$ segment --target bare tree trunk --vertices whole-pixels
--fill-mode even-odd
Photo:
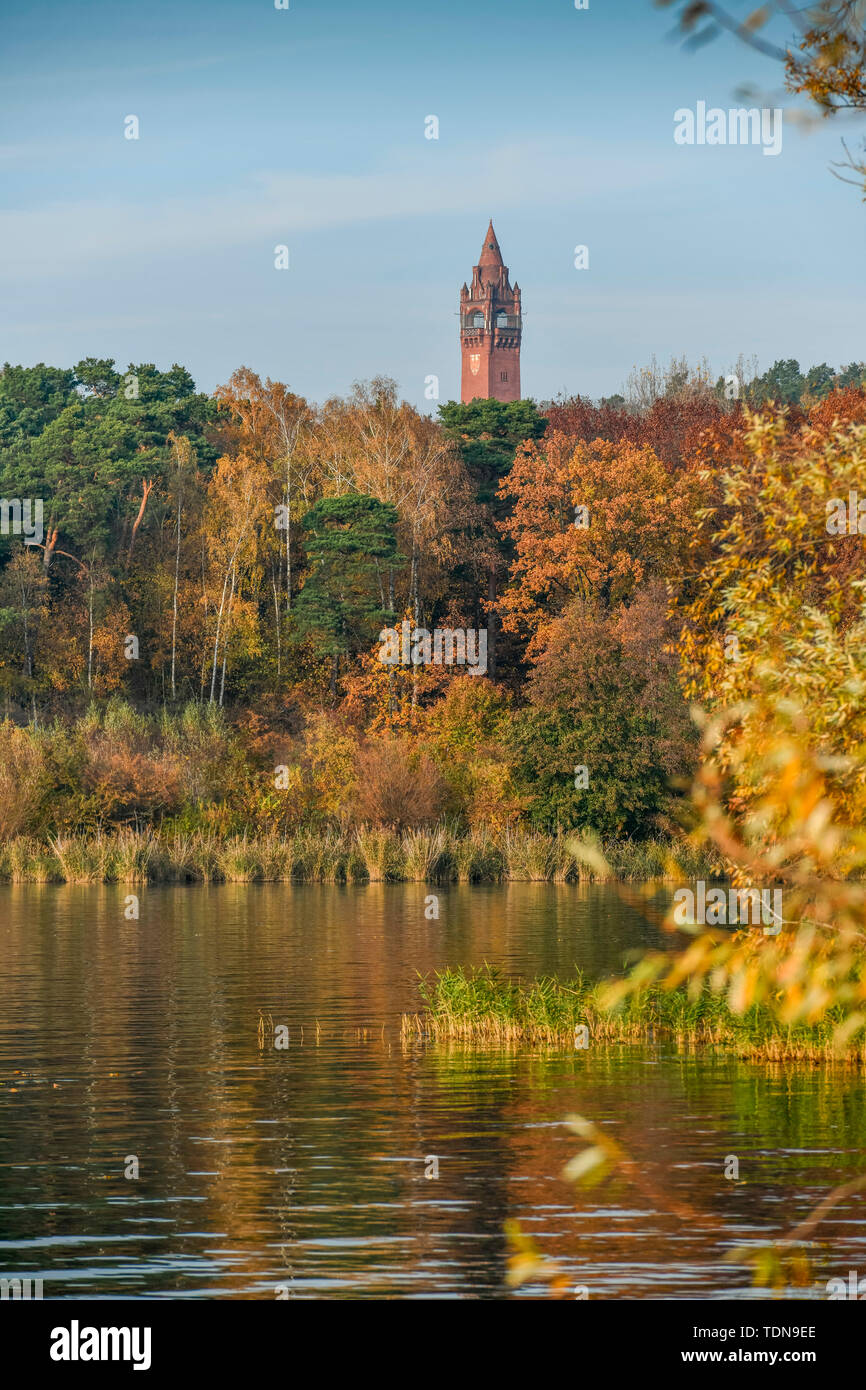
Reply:
[[[277,678],[278,686],[281,679],[281,632],[279,602],[279,594],[277,578],[274,574],[272,565],[272,585],[275,609],[275,623],[277,654]]]
[[[496,615],[494,607],[497,592],[495,571],[491,570],[489,574],[488,589],[488,599],[491,606],[487,617],[488,635],[488,672],[491,682],[496,680],[496,638],[497,634]]]
[[[229,577],[229,571],[227,570],[223,583],[220,604],[218,612],[214,646],[213,660],[209,703],[213,704],[215,697],[218,657],[223,613]]]
[[[201,596],[204,615],[205,631],[208,618],[208,598],[206,578],[206,559],[204,534],[202,530],[201,545]],[[202,654],[200,688],[200,702],[203,702],[206,679],[206,673],[208,661],[206,650],[203,646]]]
[[[27,674],[27,678],[32,684],[33,674],[33,664],[29,630],[29,607],[27,601],[26,586],[22,580],[21,589],[22,613],[25,645],[25,654]],[[35,699],[35,692],[31,685],[31,704],[34,729],[38,727]]]
[[[139,510],[135,521],[133,525],[127,557],[127,566],[130,562],[137,533],[144,515],[148,499],[154,485],[154,481],[142,479],[143,494]]]
[[[223,583],[216,630],[214,649],[211,684],[209,703],[214,703],[220,634],[225,601],[226,590],[231,573],[232,579],[232,593],[234,589],[234,571],[236,558],[246,531],[245,526],[237,541],[228,566]]]
[[[410,588],[413,616],[416,629],[417,629],[419,618],[418,573],[418,557],[416,540],[413,534],[410,579]]]
[[[29,637],[29,628],[28,619],[29,613],[26,596],[26,587],[22,580],[21,587],[22,613],[25,644],[25,652],[28,680],[32,680],[32,661]]]
[[[93,578],[92,571],[90,577],[89,596],[89,633],[88,656],[88,671],[87,682],[89,692],[92,688],[92,667],[93,645],[93,631],[94,627],[93,618]]]
[[[176,639],[178,607],[179,562],[180,552],[181,518],[181,494],[179,491],[178,502],[176,538],[176,556],[173,597],[172,646],[171,657],[171,688],[172,700],[176,700],[176,682],[175,678],[176,664]]]
[[[227,656],[227,650],[231,629],[230,625],[234,594],[235,590],[235,568],[233,564],[232,569],[232,580],[227,613],[226,628],[226,635],[224,639],[223,650],[223,656],[219,704],[222,708],[224,697]]]
[[[291,613],[291,595],[292,581],[291,558],[291,456],[287,453],[286,460],[286,563],[287,585],[287,614]]]
[[[49,530],[46,535],[46,542],[43,549],[43,564],[45,571],[49,570],[57,544],[59,533],[57,527],[52,530]]]
[[[418,572],[416,539],[413,533],[410,578],[410,600],[412,609],[415,631],[417,631],[419,620],[419,606],[417,576]],[[418,699],[418,667],[413,659],[412,666],[412,683],[411,706],[413,721]]]

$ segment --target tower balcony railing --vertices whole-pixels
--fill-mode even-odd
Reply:
[[[466,322],[463,323],[462,331],[465,336],[470,337],[474,335],[479,336],[488,331],[512,334],[519,333],[521,328],[520,319],[516,316],[509,316],[505,322],[493,320],[492,329],[488,330],[485,325],[477,325]]]

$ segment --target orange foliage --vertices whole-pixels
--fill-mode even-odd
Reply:
[[[423,711],[449,691],[453,683],[465,680],[477,681],[479,677],[469,675],[465,667],[446,664],[386,664],[379,659],[380,648],[378,642],[371,651],[360,655],[356,663],[343,680],[345,695],[342,706],[343,715],[352,723],[373,733],[418,729]],[[466,618],[452,609],[437,623],[440,627],[459,629],[467,627]],[[411,622],[409,611],[402,616]]]
[[[365,823],[397,829],[411,828],[431,823],[437,819],[445,803],[446,789],[437,768],[427,756],[413,751],[406,740],[389,737],[369,742],[360,752],[358,758],[358,786],[356,808],[357,819]]]
[[[180,808],[183,796],[180,766],[168,755],[150,755],[123,748],[101,747],[92,750],[83,774],[82,783],[99,818],[112,821],[121,821],[141,815],[147,818]]]
[[[517,553],[511,567],[511,585],[500,602],[504,629],[528,634],[530,658],[538,653],[545,623],[556,617],[570,597],[598,598],[608,604],[626,601],[636,587],[650,578],[675,574],[697,504],[697,481],[690,473],[672,477],[651,449],[626,442],[578,442],[557,432],[540,442],[523,445],[507,478],[500,484],[500,495],[514,500],[510,516],[499,527],[513,542]],[[588,508],[588,525],[576,524],[578,507]]]
[[[723,426],[732,416],[709,391],[686,397],[657,398],[648,410],[640,412],[609,404],[596,405],[580,396],[559,401],[546,408],[550,434],[560,432],[575,440],[589,442],[598,439],[650,448],[667,467],[673,468],[688,464],[704,431]]]
[[[806,95],[827,114],[840,109],[866,109],[866,38],[855,8],[843,3],[835,7],[838,12],[834,15],[832,6],[825,6],[823,23],[807,29],[799,48],[799,55],[789,52],[786,59],[786,85],[788,90]]]

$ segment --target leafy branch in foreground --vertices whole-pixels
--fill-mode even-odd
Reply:
[[[617,1171],[658,1210],[718,1238],[718,1219],[670,1196],[624,1148],[597,1124],[577,1114],[568,1116],[564,1124],[587,1145],[564,1167],[563,1177],[585,1188],[593,1188]],[[753,1285],[762,1288],[807,1287],[814,1277],[809,1247],[819,1226],[835,1208],[866,1187],[866,1173],[828,1192],[808,1216],[789,1231],[769,1240],[737,1245],[724,1253],[724,1263],[753,1267]],[[553,1296],[562,1297],[568,1293],[572,1284],[559,1265],[541,1254],[515,1221],[506,1222],[506,1233],[511,1251],[506,1280],[511,1288],[535,1281],[547,1284]]]
[[[729,6],[712,0],[674,0],[674,7],[679,9],[678,28],[687,46],[694,49],[728,31],[750,47],[783,65],[787,91],[805,96],[826,115],[845,109],[859,111],[866,109],[866,7],[861,0],[825,0],[799,8],[784,0],[772,0],[755,8],[743,20],[732,13]],[[791,26],[786,41],[776,40],[773,24],[778,20]],[[655,0],[663,8],[672,0]]]
[[[861,114],[866,108],[866,5],[863,0],[825,0],[801,7],[788,0],[770,0],[751,11],[745,18],[739,18],[728,5],[711,0],[673,0],[678,12],[678,30],[687,48],[697,48],[728,32],[756,51],[782,65],[786,92],[805,97],[820,119],[843,113]],[[866,178],[866,164],[852,156],[845,145],[847,159],[838,166],[853,171],[858,177],[842,181],[861,184]],[[775,37],[781,23],[787,27],[785,40]],[[665,8],[672,0],[655,0],[657,4]],[[807,112],[794,112],[802,122]]]
[[[704,723],[700,768],[691,799],[699,821],[692,842],[711,846],[724,855],[736,884],[782,885],[783,919],[775,933],[711,929],[700,931],[700,924],[676,922],[673,908],[663,923],[668,930],[690,931],[693,938],[682,951],[646,953],[625,979],[611,982],[598,1000],[602,1008],[616,1009],[632,996],[653,987],[671,991],[683,987],[696,1000],[706,990],[723,997],[732,1015],[742,1016],[758,1005],[784,1027],[813,1026],[833,1017],[833,1045],[842,1052],[866,1025],[866,888],[861,880],[866,868],[866,836],[836,820],[837,806],[828,791],[823,759],[810,749],[803,719],[796,713],[756,701],[747,712],[765,729],[765,742],[727,746],[724,768],[718,754],[727,727],[745,711],[735,709]],[[729,806],[730,777],[748,757],[753,783],[761,788],[745,810],[734,813]],[[584,850],[598,860],[598,849]]]

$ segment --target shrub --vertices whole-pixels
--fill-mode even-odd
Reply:
[[[475,826],[502,828],[518,819],[522,806],[513,778],[513,760],[508,734],[512,704],[507,693],[487,680],[465,677],[452,681],[444,698],[431,708],[427,717],[424,744],[448,788],[447,808],[450,814]]]
[[[338,723],[331,717],[319,713],[308,720],[304,735],[304,748],[305,760],[309,766],[314,805],[326,818],[343,820],[349,816],[357,791],[357,771],[358,739],[352,730]]]
[[[180,807],[184,795],[179,758],[161,748],[153,721],[139,714],[121,699],[111,699],[102,711],[92,706],[80,723],[78,733],[84,748],[84,760],[81,772],[81,786],[87,800],[88,819],[95,819],[98,823],[127,821],[133,818],[151,820]]]
[[[607,613],[597,605],[573,600],[560,617],[547,625],[537,662],[529,682],[530,708],[521,712],[514,726],[519,778],[530,802],[530,820],[539,827],[590,830],[604,836],[646,836],[657,831],[659,817],[671,805],[670,780],[689,771],[688,717],[684,702],[677,691],[674,660],[664,654],[665,631],[663,597],[647,603],[639,592],[630,605]],[[574,771],[585,766],[588,783],[581,787]]]
[[[358,788],[356,804],[356,819],[361,822],[398,829],[410,828],[428,824],[436,820],[444,804],[446,789],[437,767],[424,753],[412,752],[406,739],[384,738],[369,742],[360,749],[357,760]]]
[[[28,829],[36,820],[48,791],[45,773],[45,759],[41,748],[28,731],[17,727],[7,719],[0,723],[0,839],[5,840]]]

